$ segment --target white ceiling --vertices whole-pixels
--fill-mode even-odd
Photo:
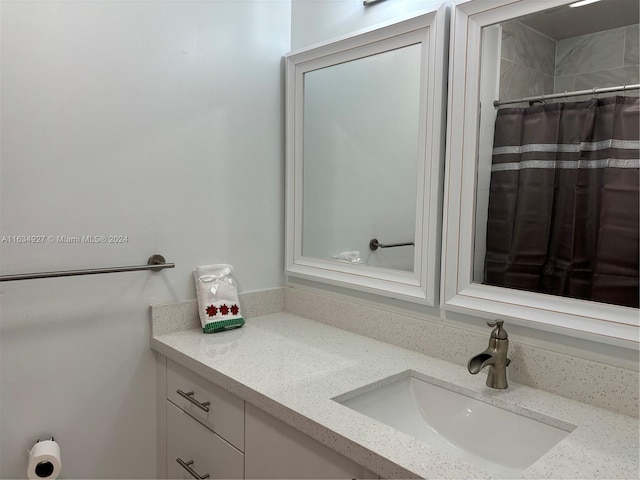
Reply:
[[[559,40],[567,38],[625,26],[639,23],[640,11],[640,0],[602,0],[598,2],[580,7],[571,8],[567,5],[552,8],[548,10],[522,17],[518,21],[543,34],[555,40]]]

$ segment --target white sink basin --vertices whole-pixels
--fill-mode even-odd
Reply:
[[[569,434],[576,427],[539,414],[522,410],[518,413],[494,406],[469,396],[472,392],[459,393],[449,389],[434,383],[444,383],[415,372],[407,372],[377,383],[378,387],[361,389],[336,397],[335,401],[429,444],[437,450],[453,454],[473,465],[495,475],[512,476],[527,468]]]

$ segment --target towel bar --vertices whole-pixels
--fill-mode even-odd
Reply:
[[[117,267],[96,268],[92,269],[59,271],[19,274],[1,275],[0,282],[8,281],[34,279],[73,276],[109,273],[113,273],[145,270],[158,271],[168,268],[175,268],[175,263],[166,263],[165,259],[162,255],[154,254],[148,260],[147,265],[141,265]]]
[[[408,242],[389,244],[381,244],[378,240],[374,238],[373,240],[372,238],[369,244],[369,248],[373,251],[377,250],[377,248],[387,248],[405,246],[414,246],[414,242]]]

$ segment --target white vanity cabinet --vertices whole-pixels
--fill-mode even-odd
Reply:
[[[166,394],[162,400],[166,405],[166,478],[218,478],[239,479],[244,478],[244,401],[172,361],[166,360]]]
[[[246,432],[245,479],[276,479],[309,478],[337,479],[344,478],[370,479],[379,477],[370,471],[293,428],[250,404],[246,404]]]
[[[167,402],[167,478],[174,479],[207,478],[218,479],[240,479],[244,477],[244,456],[241,452],[170,402]]]
[[[244,401],[232,394],[208,381],[190,370],[168,359],[167,364],[167,399],[238,449],[244,452]]]
[[[160,418],[159,435],[160,455],[159,477],[173,478],[226,478],[230,479],[247,478],[296,478],[303,479],[324,478],[329,479],[380,478],[367,469],[230,393],[171,360],[162,357],[157,364],[165,373],[160,372],[160,401],[164,408]]]

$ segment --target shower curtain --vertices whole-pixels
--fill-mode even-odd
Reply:
[[[506,108],[498,111],[495,132],[488,215],[484,283],[493,285],[633,307],[639,305],[639,184],[640,114],[638,98],[617,96],[580,102],[551,104],[524,108]]]

